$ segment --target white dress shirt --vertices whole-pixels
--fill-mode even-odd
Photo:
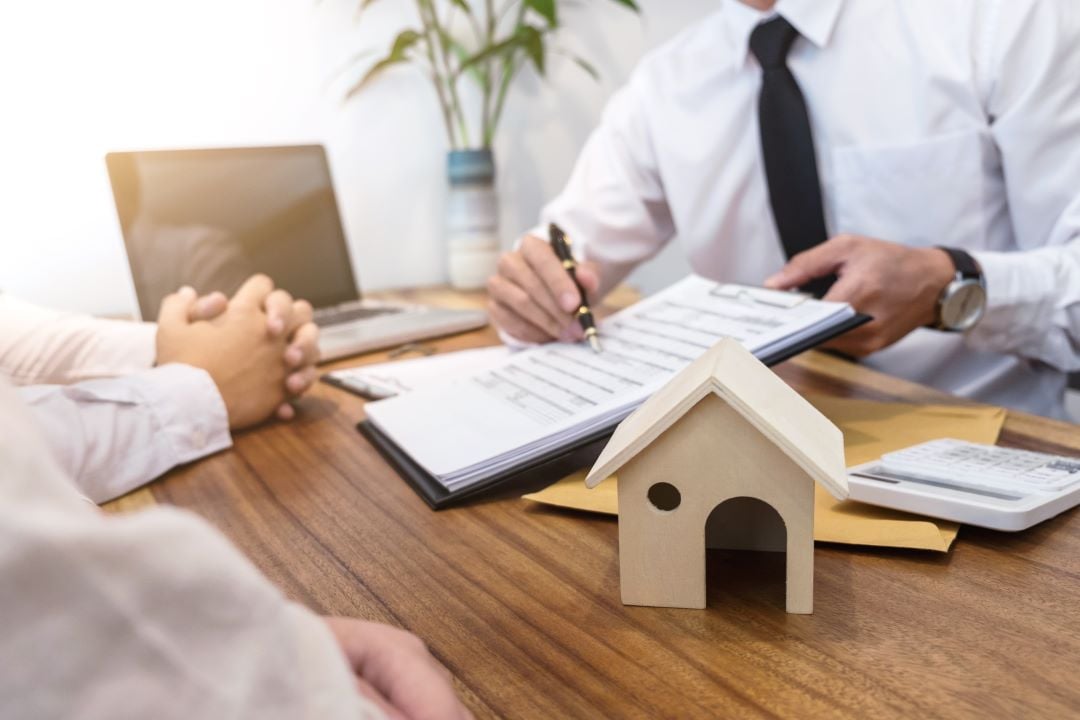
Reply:
[[[774,9],[801,33],[787,60],[806,98],[815,142],[829,234],[858,234],[920,247],[942,245],[968,249],[982,266],[989,296],[986,317],[966,336],[921,329],[865,361],[875,368],[975,399],[1062,418],[1065,372],[1080,368],[1080,1],[1056,0],[780,0]],[[724,0],[719,11],[644,58],[628,83],[612,100],[581,154],[566,188],[544,211],[544,222],[557,221],[573,236],[586,257],[600,262],[614,278],[657,253],[666,242],[678,241],[696,273],[719,280],[759,285],[786,262],[771,212],[761,154],[756,108],[762,72],[748,48],[750,32],[767,16],[735,0]]]
[[[224,537],[193,515],[165,508],[110,518],[81,500],[34,427],[36,422],[8,385],[0,378],[0,639],[0,718],[71,719],[307,718],[311,720],[382,717],[357,694],[354,677],[327,626],[304,608],[287,601]]]
[[[0,293],[0,374],[23,386],[19,391],[60,467],[89,499],[99,503],[118,497],[177,466],[231,446],[227,412],[215,384],[206,371],[185,365],[154,366],[156,325],[97,319],[82,315],[47,310]]]

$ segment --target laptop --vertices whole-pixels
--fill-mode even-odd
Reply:
[[[426,306],[375,302],[362,298],[353,271],[324,148],[320,145],[128,152],[109,153],[106,162],[142,319],[154,320],[164,297],[186,284],[203,294],[217,290],[231,296],[252,273],[264,272],[281,288],[312,303],[320,333],[321,361],[483,327],[488,320],[482,311],[444,309]]]

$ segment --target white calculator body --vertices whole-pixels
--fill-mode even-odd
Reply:
[[[1080,458],[1071,458],[950,439],[939,439],[883,455],[881,459],[849,469],[850,498],[862,502],[993,529],[1011,531],[1023,530],[1080,504]]]

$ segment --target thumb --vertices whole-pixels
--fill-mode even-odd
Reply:
[[[582,287],[588,297],[588,301],[592,302],[596,300],[595,296],[599,289],[600,283],[600,278],[596,268],[592,265],[583,263],[578,265],[576,271],[576,276]]]
[[[189,286],[184,286],[175,293],[168,295],[162,302],[159,310],[158,325],[188,325],[192,308],[197,298],[197,292]]]
[[[190,313],[189,319],[191,322],[212,320],[222,314],[227,309],[228,303],[228,299],[221,291],[215,291],[207,295],[199,297],[192,305],[189,309]]]
[[[270,277],[260,272],[247,279],[233,297],[233,301],[236,305],[261,308],[266,298],[274,289],[274,284]]]
[[[813,279],[834,274],[846,259],[846,245],[841,238],[833,238],[815,247],[793,256],[779,272],[766,279],[764,283],[766,288],[786,290],[801,287]]]

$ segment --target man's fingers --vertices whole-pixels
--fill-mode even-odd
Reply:
[[[513,310],[491,299],[488,304],[488,313],[497,326],[514,338],[523,342],[540,343],[549,342],[552,338],[546,332],[524,319]]]
[[[286,329],[287,334],[291,336],[301,327],[313,321],[314,313],[311,303],[304,299],[298,299],[293,302],[292,311],[291,323]]]
[[[577,322],[571,322],[556,339],[560,342],[569,343],[574,343],[582,341],[585,337],[583,327]]]
[[[489,296],[497,303],[513,310],[536,327],[542,330],[551,337],[557,337],[562,331],[570,316],[564,316],[562,324],[558,321],[531,299],[529,295],[519,286],[499,275],[495,275],[488,280],[488,288]]]
[[[862,310],[859,304],[863,291],[864,280],[855,273],[850,273],[839,277],[822,299],[831,302],[846,302],[851,304],[858,310]]]
[[[315,381],[317,377],[317,373],[314,367],[308,366],[297,372],[290,374],[286,379],[285,385],[288,393],[294,396],[299,396],[308,390]]]
[[[294,302],[292,296],[284,290],[276,289],[269,293],[266,297],[263,304],[267,317],[267,328],[271,337],[278,337],[284,334],[292,324],[292,317],[294,309]]]
[[[598,273],[594,267],[584,263],[578,265],[576,272],[577,278],[588,296],[589,304],[597,302],[598,298],[596,296],[599,290],[600,282],[600,278]]]
[[[197,298],[196,290],[188,286],[184,286],[176,292],[165,297],[160,306],[158,318],[158,323],[163,325],[167,324],[188,325],[190,315]]]
[[[300,327],[291,337],[289,346],[286,350],[285,355],[286,364],[292,368],[315,364],[319,357],[318,341],[319,329],[314,323],[309,322]]]
[[[823,345],[823,348],[835,351],[853,358],[860,358],[877,351],[887,344],[884,340],[883,327],[882,322],[874,321],[843,334]]]
[[[498,266],[499,276],[518,286],[528,297],[528,302],[537,306],[556,322],[560,322],[566,314],[560,307],[550,289],[546,286],[545,282],[535,271],[525,257],[522,251],[504,254],[500,259]]]
[[[521,243],[522,254],[531,269],[541,280],[543,285],[554,299],[558,308],[565,313],[572,313],[581,305],[581,296],[566,270],[548,243],[533,236],[526,236]]]
[[[289,421],[293,419],[296,413],[295,409],[291,403],[285,402],[278,406],[277,410],[274,412],[277,418],[282,421]]]
[[[390,705],[406,717],[430,720],[461,720],[469,717],[468,712],[457,698],[445,669],[435,661],[419,638],[411,634],[385,625],[343,618],[325,618],[356,676],[368,683],[370,688],[358,683],[358,690],[364,694],[374,691]]]
[[[374,641],[361,660],[358,673],[395,708],[410,718],[424,718],[430,720],[463,720],[468,717],[467,711],[454,693],[448,672],[434,660],[421,640],[406,632],[386,628],[374,633],[368,633],[367,638]]]
[[[851,252],[854,239],[848,236],[837,236],[811,249],[795,255],[779,272],[765,280],[765,287],[784,290],[797,288],[816,278],[836,273]]]
[[[361,677],[356,677],[356,685],[358,693],[370,701],[386,716],[387,720],[408,720],[395,708],[369,683]]]
[[[267,275],[260,273],[252,276],[243,284],[233,297],[233,303],[239,305],[251,308],[261,308],[264,301],[274,289],[274,283]]]
[[[219,291],[215,291],[207,295],[198,297],[191,307],[189,313],[189,318],[190,322],[207,321],[212,320],[224,313],[228,305],[228,299],[226,295]]]

